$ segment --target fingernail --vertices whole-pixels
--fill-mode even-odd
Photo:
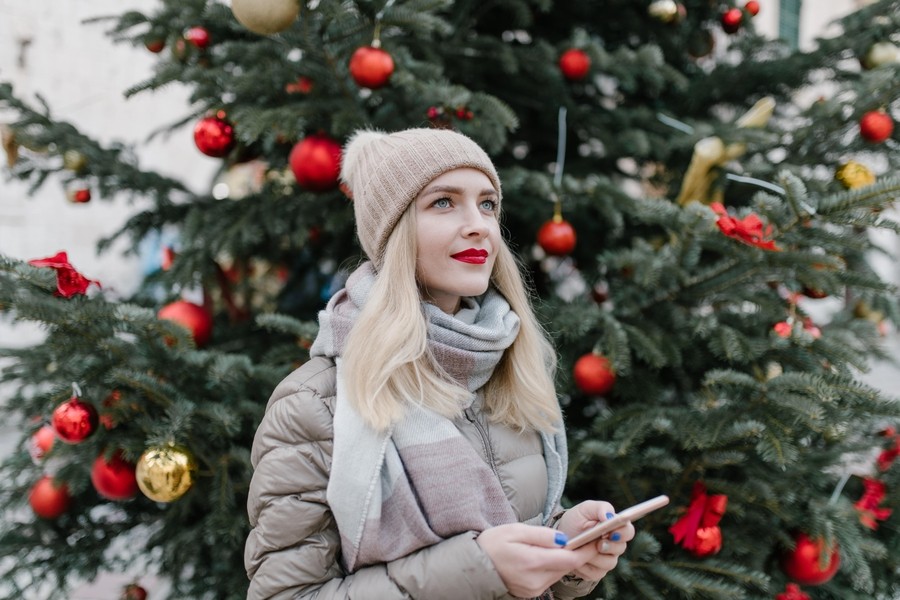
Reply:
[[[620,533],[616,532],[615,532],[611,534],[610,539],[613,541],[619,541],[621,537]]]
[[[564,532],[558,531],[555,533],[555,537],[554,541],[557,545],[561,546],[565,546],[568,541],[568,536]]]
[[[606,518],[608,519],[612,519],[614,517],[614,513],[610,512],[607,512],[606,514]]]

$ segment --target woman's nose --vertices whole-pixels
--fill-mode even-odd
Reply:
[[[488,226],[485,215],[480,211],[477,206],[467,208],[464,214],[463,234],[467,237],[471,236],[484,237],[488,231]]]

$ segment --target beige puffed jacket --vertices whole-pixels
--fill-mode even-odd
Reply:
[[[248,509],[252,529],[245,546],[245,567],[251,580],[247,600],[314,598],[318,600],[343,599],[393,600],[398,599],[498,599],[510,597],[493,564],[475,540],[477,532],[465,532],[391,562],[365,567],[349,575],[341,568],[339,532],[326,500],[332,450],[336,368],[331,360],[317,356],[296,370],[278,385],[269,400],[265,416],[256,433],[251,456],[254,472],[249,490]],[[456,424],[485,460],[494,464],[504,490],[521,522],[539,523],[546,493],[546,472],[539,435],[520,434],[487,421],[477,406],[470,408]],[[574,598],[588,594],[597,583],[567,577],[552,588],[556,599]]]

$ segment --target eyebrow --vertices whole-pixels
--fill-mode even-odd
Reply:
[[[426,195],[440,192],[445,193],[462,194],[464,189],[452,186],[433,186],[423,191],[420,195]],[[486,188],[480,192],[479,196],[497,195],[496,189]]]

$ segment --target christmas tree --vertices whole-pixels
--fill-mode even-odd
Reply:
[[[125,94],[146,94],[176,82],[192,90],[180,127],[192,124],[198,152],[221,158],[221,185],[198,196],[177,180],[142,169],[125,146],[100,143],[54,117],[42,99],[23,98],[0,82],[0,105],[17,116],[3,132],[10,174],[38,188],[53,179],[69,184],[71,202],[101,202],[126,194],[148,202],[112,239],[140,241],[174,228],[179,234],[133,298],[116,299],[62,253],[26,262],[0,257],[0,312],[8,321],[37,321],[47,332],[39,345],[1,351],[10,362],[0,379],[15,389],[4,409],[23,426],[20,448],[2,464],[0,554],[0,587],[12,597],[65,598],[71,581],[137,563],[171,580],[173,598],[243,598],[247,583],[243,567],[250,442],[274,384],[304,361],[317,329],[316,315],[362,254],[354,238],[351,204],[337,185],[341,143],[357,128],[450,127],[470,135],[489,151],[504,181],[504,228],[535,287],[537,308],[560,353],[558,384],[570,440],[571,466],[566,502],[604,498],[622,508],[660,493],[671,496],[670,506],[641,520],[628,551],[594,594],[604,598],[896,598],[900,592],[899,499],[900,405],[859,380],[872,359],[885,358],[880,341],[900,317],[895,289],[872,268],[873,230],[898,231],[889,209],[899,190],[900,143],[892,122],[900,113],[900,0],[879,0],[841,20],[841,33],[803,52],[756,34],[752,18],[766,2],[610,0],[602,2],[399,0],[353,2],[276,0],[162,0],[146,10],[103,19],[113,40],[159,53],[156,71]]]

